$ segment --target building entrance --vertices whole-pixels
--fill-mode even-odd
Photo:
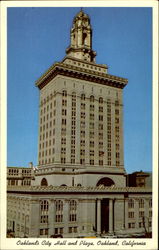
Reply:
[[[109,199],[102,199],[101,202],[101,233],[107,233],[109,230]]]

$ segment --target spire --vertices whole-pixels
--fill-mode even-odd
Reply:
[[[69,56],[73,57],[90,62],[95,62],[95,58],[96,54],[97,53],[92,50],[92,30],[90,22],[90,19],[88,15],[84,13],[83,8],[81,8],[79,12],[76,15],[73,20],[73,23],[72,28],[70,33],[71,39],[70,38],[71,42],[70,47],[66,49],[66,54]]]

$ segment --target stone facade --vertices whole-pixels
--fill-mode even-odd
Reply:
[[[152,226],[152,209],[151,188],[133,188],[127,187],[123,188],[98,186],[100,187],[90,187],[86,188],[82,187],[55,187],[51,186],[45,187],[13,187],[9,186],[8,189],[8,229],[9,229],[15,232],[15,237],[52,237],[53,235],[60,234],[64,237],[78,237],[82,236],[105,235],[113,234],[118,235],[129,235],[130,238],[135,233],[145,234],[145,230],[150,233]]]

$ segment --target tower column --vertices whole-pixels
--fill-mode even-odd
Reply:
[[[97,199],[97,234],[101,234],[101,199]]]
[[[109,233],[112,233],[113,231],[113,199],[109,199]]]

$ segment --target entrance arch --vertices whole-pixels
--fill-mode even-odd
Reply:
[[[107,177],[103,177],[105,178],[101,178],[98,182],[96,186],[102,185],[105,186],[111,186],[115,184],[113,180]]]

